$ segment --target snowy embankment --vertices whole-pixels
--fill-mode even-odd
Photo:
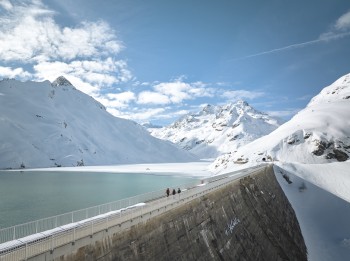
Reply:
[[[294,174],[300,178],[313,184],[325,190],[350,203],[350,161],[340,163],[336,162],[327,164],[311,164],[289,163],[275,163],[279,168]]]
[[[72,167],[50,168],[29,169],[25,169],[21,171],[46,171],[79,172],[97,172],[120,173],[135,173],[139,174],[162,175],[178,176],[197,177],[208,177],[214,174],[208,170],[208,166],[213,162],[189,162],[187,163],[170,163],[148,164],[126,164],[120,165],[98,166],[90,166]]]
[[[293,163],[277,164],[274,166],[276,177],[289,200],[296,213],[308,251],[308,259],[311,261],[340,261],[349,260],[350,254],[350,178],[349,174],[350,162],[344,162],[340,163],[318,164],[303,164]]]

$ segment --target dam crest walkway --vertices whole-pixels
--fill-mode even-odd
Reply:
[[[69,244],[73,245],[79,240],[86,238],[91,239],[95,237],[102,237],[112,233],[117,233],[129,228],[139,223],[144,222],[163,213],[187,203],[206,194],[230,184],[232,182],[265,169],[269,164],[263,165],[211,177],[203,180],[183,186],[180,194],[165,196],[165,190],[157,191],[97,206],[27,223],[0,230],[0,261],[8,261],[27,260],[46,252],[52,253],[62,246]]]

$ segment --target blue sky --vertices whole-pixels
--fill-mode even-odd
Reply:
[[[22,1],[0,0],[0,78],[15,78],[21,80],[53,80],[62,74],[80,90],[92,96],[106,106],[108,111],[114,115],[142,122],[150,121],[157,124],[168,124],[189,111],[197,111],[204,104],[223,104],[243,99],[259,110],[288,119],[305,106],[314,95],[341,76],[350,72],[350,2],[346,0],[316,0],[300,1],[275,0],[227,1],[199,0],[184,1],[156,0],[103,0],[56,0],[28,0]]]

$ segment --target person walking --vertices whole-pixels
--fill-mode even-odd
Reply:
[[[170,189],[168,187],[166,190],[167,197],[169,197],[170,193]]]
[[[176,191],[174,188],[172,192],[173,197],[175,197]]]
[[[180,194],[181,193],[181,189],[179,187],[177,193]]]

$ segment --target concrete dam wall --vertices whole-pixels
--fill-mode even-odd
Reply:
[[[106,232],[102,235],[84,243],[77,242],[74,246],[69,246],[62,250],[60,255],[52,258],[56,260],[98,260],[102,261],[119,260],[266,260],[307,260],[307,251],[295,213],[279,185],[273,172],[272,165],[259,173],[232,182],[226,186],[145,221],[116,232]],[[40,259],[48,260],[49,255],[42,255]],[[36,256],[33,260],[38,260]]]

